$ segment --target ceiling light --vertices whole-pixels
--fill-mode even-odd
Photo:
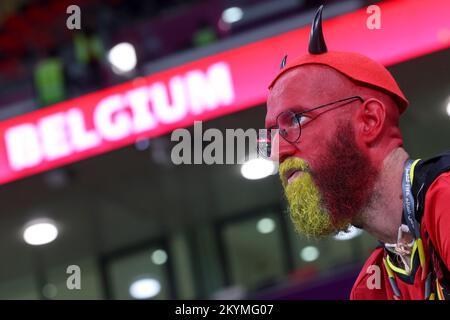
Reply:
[[[137,63],[137,59],[135,49],[133,45],[129,43],[123,42],[125,43],[120,43],[109,50],[108,55],[108,60],[112,66],[113,71],[117,74],[123,74],[131,71],[135,68]]]
[[[300,253],[300,257],[303,258],[301,259],[307,262],[311,262],[317,260],[319,256],[319,249],[314,246],[307,246],[302,249]]]
[[[129,292],[132,297],[136,299],[148,299],[153,297],[157,295],[161,290],[161,286],[159,281],[155,279],[151,278],[144,278],[137,280],[130,285]]]
[[[222,20],[227,23],[230,24],[234,23],[242,19],[243,15],[243,11],[241,8],[237,7],[231,7],[223,11],[222,16]]]
[[[275,171],[275,166],[274,162],[266,159],[261,158],[257,158],[248,161],[244,163],[241,167],[241,173],[244,178],[252,180],[262,179],[274,173]]]
[[[151,258],[154,264],[159,265],[166,263],[168,257],[166,251],[162,250],[163,249],[158,249],[153,252]]]
[[[47,244],[55,240],[58,234],[58,230],[56,226],[53,221],[46,219],[39,219],[41,220],[36,220],[27,224],[23,233],[23,237],[26,243],[37,246],[38,245],[42,245]]]
[[[57,295],[58,291],[56,286],[53,284],[49,283],[44,286],[42,290],[42,294],[47,298],[50,299],[54,299]]]
[[[146,138],[142,138],[144,139],[140,139],[136,140],[135,144],[135,148],[140,151],[143,151],[148,149],[150,145],[150,140]]]
[[[265,234],[272,233],[275,228],[275,223],[273,219],[269,218],[261,218],[257,223],[257,229],[260,233]]]

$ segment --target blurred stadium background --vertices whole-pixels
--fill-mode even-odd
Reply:
[[[256,298],[295,299],[346,299],[363,262],[378,243],[366,233],[356,230],[342,236],[318,241],[309,241],[294,233],[286,211],[277,175],[268,175],[258,180],[245,179],[239,165],[173,165],[170,159],[171,146],[170,131],[160,133],[134,136],[117,146],[63,162],[45,165],[22,175],[5,168],[6,156],[0,156],[0,299],[233,299]],[[375,43],[376,55],[387,64],[412,104],[401,121],[407,150],[414,157],[427,157],[450,147],[450,10],[447,1],[371,1],[353,0],[331,1],[292,0],[169,0],[163,1],[109,0],[1,0],[0,5],[0,120],[1,146],[4,153],[5,128],[27,119],[28,114],[43,115],[55,105],[64,106],[64,101],[96,93],[154,75],[153,81],[166,81],[165,71],[182,73],[189,69],[190,64],[208,57],[220,57],[221,53],[240,54],[232,50],[296,30],[307,30],[314,11],[320,3],[326,3],[325,18],[339,22],[356,12],[366,18],[365,8],[370,4],[389,5],[397,10],[412,3],[423,8],[422,12],[405,11],[397,27],[409,22],[407,34],[397,42]],[[263,128],[266,108],[261,93],[258,99],[249,98],[239,108],[209,116],[204,128]],[[257,67],[268,70],[267,81],[276,71],[286,48],[274,46],[264,50],[276,52],[276,61],[258,58]],[[81,30],[66,29],[67,7],[74,4],[81,8]],[[81,290],[69,290],[66,285],[68,265],[78,265],[81,269]],[[43,217],[54,224],[46,229],[28,229],[28,241],[49,242],[41,245],[31,245],[24,240],[25,227]],[[425,14],[424,20],[446,21],[424,35],[420,23]],[[247,73],[248,56],[233,57],[242,62],[242,73]],[[265,93],[267,89],[249,85],[245,90]],[[344,42],[348,34],[341,34],[334,43]],[[291,48],[305,48],[299,39]],[[427,47],[421,47],[420,38],[426,38]],[[401,47],[405,40],[412,46]],[[192,130],[192,122],[183,124]],[[433,11],[438,18],[426,15]],[[325,28],[325,36],[333,31]]]

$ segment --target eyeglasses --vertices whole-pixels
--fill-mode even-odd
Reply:
[[[272,144],[274,136],[278,132],[283,139],[290,143],[297,143],[301,135],[302,126],[318,117],[311,117],[307,114],[313,111],[340,103],[343,103],[334,107],[336,108],[347,105],[356,100],[363,102],[363,98],[359,96],[353,96],[351,97],[339,100],[319,106],[297,113],[289,110],[282,112],[276,117],[276,125],[264,131],[263,135],[258,138],[258,153],[264,157],[270,158],[271,154]]]

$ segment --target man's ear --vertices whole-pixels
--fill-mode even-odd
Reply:
[[[375,98],[371,98],[364,101],[363,105],[362,105],[358,114],[358,123],[359,133],[361,137],[366,143],[370,144],[376,140],[381,136],[383,128],[385,123],[386,117],[386,105],[381,101]]]

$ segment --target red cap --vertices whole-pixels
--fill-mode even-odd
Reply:
[[[381,90],[393,96],[399,105],[400,113],[404,112],[408,105],[408,101],[405,97],[395,80],[388,70],[381,64],[361,54],[348,52],[327,52],[320,54],[308,54],[297,58],[287,63],[270,84],[269,88],[271,88],[282,74],[289,70],[303,65],[314,64],[324,65],[332,68],[338,71],[354,81],[361,84]]]

